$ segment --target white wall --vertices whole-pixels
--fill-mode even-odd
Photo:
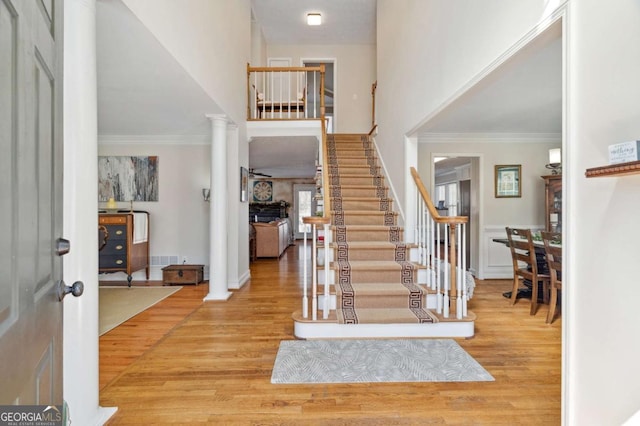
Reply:
[[[248,217],[248,205],[240,202],[237,196],[240,166],[248,167],[248,143],[246,135],[246,97],[238,95],[246,92],[246,66],[251,57],[252,37],[250,0],[190,0],[187,8],[185,3],[168,0],[122,0],[167,50],[216,103],[222,108],[229,121],[237,126],[228,131],[228,168],[229,200],[211,200],[228,204],[229,228],[234,230],[228,236],[228,284],[230,288],[238,288],[249,278],[248,223],[236,221],[238,217]]]
[[[122,0],[148,29],[223,110],[239,126],[246,118],[246,98],[237,94],[246,92],[246,65],[250,60],[251,38],[251,16],[249,0],[191,0],[187,3],[173,0]]]
[[[370,45],[267,45],[268,57],[286,57],[292,59],[292,66],[301,66],[301,59],[335,59],[335,113],[334,133],[368,133],[372,126],[371,110],[372,106],[371,86],[376,79],[376,45]]]
[[[481,1],[467,0],[446,1],[428,0],[407,0],[400,2],[392,0],[378,0],[377,5],[377,65],[378,87],[376,99],[378,134],[376,139],[401,205],[404,205],[404,175],[403,136],[446,101],[523,36],[540,20],[549,4],[549,0],[485,0]]]
[[[252,21],[251,26],[251,58],[250,65],[256,67],[262,66],[266,66],[266,56],[267,48],[266,41],[263,34],[261,27],[256,21]]]
[[[210,176],[210,143],[177,139],[154,141],[152,137],[136,140],[127,140],[101,139],[98,148],[98,156],[158,156],[159,166],[159,202],[133,202],[134,210],[145,210],[150,212],[150,256],[179,256],[178,262],[182,262],[182,257],[186,256],[190,264],[205,264],[205,275],[208,276],[209,256],[209,203],[203,201],[202,188],[208,188]],[[126,280],[126,273],[100,274],[100,280]],[[152,266],[150,273],[152,280],[162,280],[161,268],[166,265]],[[133,273],[133,280],[145,280],[144,270]],[[119,207],[129,208],[129,203],[119,203]],[[100,203],[101,208],[106,203]]]
[[[621,424],[640,408],[640,310],[638,304],[640,293],[638,266],[640,233],[640,176],[588,179],[584,177],[585,169],[608,164],[608,144],[640,138],[640,109],[638,105],[640,57],[640,3],[635,0],[617,0],[614,5],[595,0],[570,0],[567,30],[568,56],[568,93],[567,142],[568,164],[564,168],[567,181],[567,206],[569,247],[565,260],[569,270],[569,285],[564,289],[569,309],[567,318],[563,312],[568,360],[567,379],[569,424],[582,425]]]
[[[452,140],[445,142],[421,142],[418,147],[419,159],[419,172],[426,187],[432,189],[431,176],[431,159],[433,154],[443,155],[450,154],[468,154],[480,156],[479,185],[480,190],[479,199],[480,204],[478,238],[477,244],[478,256],[477,276],[482,279],[499,278],[508,278],[512,276],[512,267],[511,256],[506,246],[493,242],[492,239],[506,237],[505,226],[518,226],[543,229],[545,225],[545,194],[544,181],[541,176],[550,174],[545,165],[548,161],[548,149],[561,146],[560,141],[545,141],[515,140],[507,143],[496,135],[493,141],[489,135],[481,141]],[[494,189],[494,165],[517,165],[522,165],[522,198],[495,198]]]

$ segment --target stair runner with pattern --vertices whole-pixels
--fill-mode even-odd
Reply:
[[[330,266],[334,272],[338,322],[342,324],[411,323],[433,323],[439,320],[426,309],[426,287],[417,283],[418,270],[421,266],[408,260],[411,246],[403,242],[403,228],[397,225],[398,214],[393,208],[393,200],[388,197],[388,192],[371,139],[368,135],[354,134],[332,134],[327,136],[329,192],[332,222],[334,260]]]

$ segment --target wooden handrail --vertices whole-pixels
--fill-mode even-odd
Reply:
[[[324,65],[319,66],[315,67],[251,67],[248,63],[247,70],[248,73],[255,72],[306,72],[324,72]]]
[[[376,123],[375,116],[376,118],[375,112],[376,108],[375,107],[376,101],[377,81],[375,81],[372,85],[371,93],[372,95],[372,125],[374,129],[376,127]]]
[[[421,196],[425,202],[431,216],[436,223],[448,223],[452,224],[463,223],[468,223],[468,217],[464,216],[440,216],[431,199],[428,192],[415,168],[411,167],[411,174]]]

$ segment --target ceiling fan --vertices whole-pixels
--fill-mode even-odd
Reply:
[[[254,169],[250,168],[249,169],[249,177],[257,177],[255,176],[271,178],[273,176],[271,175],[270,175],[258,172],[255,172]]]

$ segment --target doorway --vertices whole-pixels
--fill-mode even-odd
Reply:
[[[321,65],[325,65],[325,84],[324,91],[325,117],[327,120],[327,133],[333,133],[336,125],[336,118],[335,114],[336,108],[336,101],[335,90],[336,84],[335,79],[336,59],[301,59],[302,66],[307,67],[317,67]],[[307,107],[309,111],[312,111],[315,105],[319,105],[319,102],[316,104],[315,90],[307,90],[308,95],[307,100]],[[313,77],[310,75],[313,73],[308,73],[308,83]]]
[[[304,237],[305,227],[308,234],[310,231],[310,226],[302,223],[302,218],[312,216],[315,214],[317,206],[314,197],[316,193],[316,186],[312,184],[293,184],[294,198],[294,206],[293,210],[294,218],[294,239],[303,239]]]
[[[479,155],[457,154],[453,155],[447,154],[433,154],[433,203],[438,206],[440,215],[453,216],[465,216],[469,218],[466,228],[465,239],[465,255],[467,267],[472,274],[476,274],[479,269],[479,213],[480,174]]]

